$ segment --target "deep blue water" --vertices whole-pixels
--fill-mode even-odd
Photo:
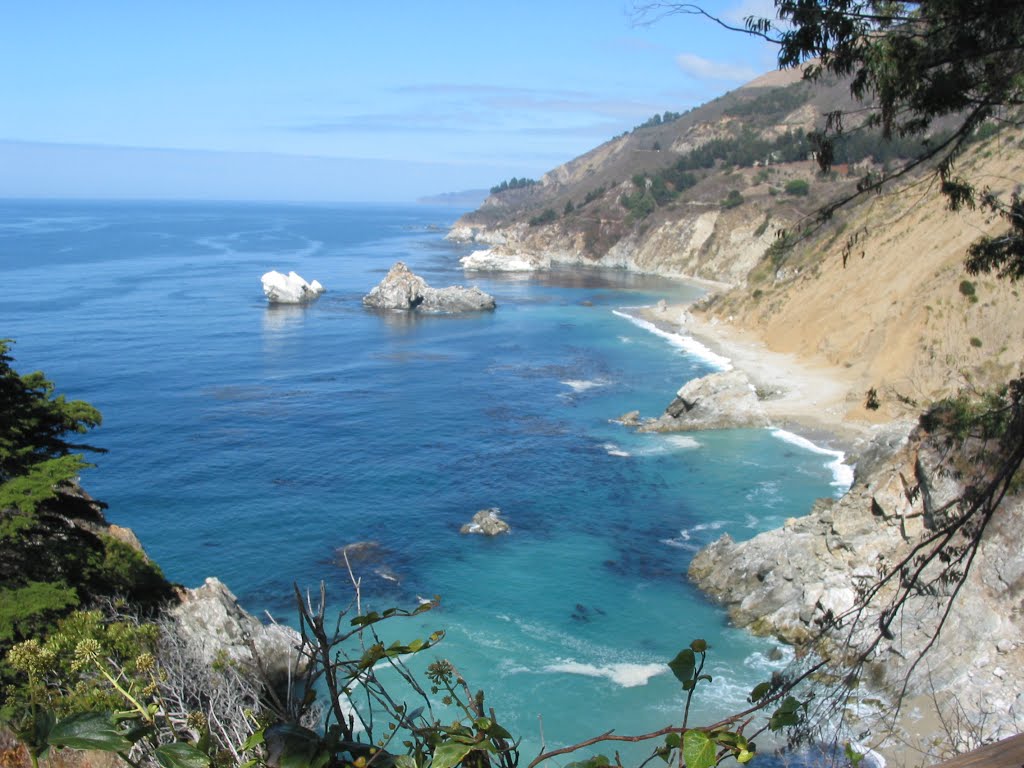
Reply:
[[[638,435],[608,420],[632,409],[656,416],[685,381],[712,368],[613,310],[698,295],[685,284],[615,272],[559,272],[535,277],[465,275],[457,262],[468,250],[442,238],[460,211],[425,207],[333,206],[0,201],[0,336],[14,338],[17,367],[44,370],[69,397],[87,399],[102,410],[105,424],[89,439],[109,450],[82,479],[88,490],[108,503],[110,520],[133,528],[170,578],[193,587],[213,573],[228,583],[246,607],[292,621],[292,584],[314,587],[323,579],[339,607],[350,599],[347,573],[338,567],[336,549],[359,540],[379,543],[381,560],[358,565],[365,603],[414,607],[418,596],[442,595],[442,607],[402,627],[404,641],[441,627],[449,633],[440,649],[488,699],[531,757],[539,742],[539,714],[549,748],[614,727],[620,734],[652,730],[679,719],[683,696],[664,663],[696,636],[711,642],[713,683],[698,699],[694,722],[737,708],[751,687],[770,673],[769,644],[727,627],[724,615],[689,586],[684,575],[694,550],[725,532],[742,539],[806,511],[815,498],[835,493],[828,458],[756,429],[690,435]],[[360,298],[401,258],[432,284],[475,283],[499,300],[495,313],[448,317],[379,314],[363,309]],[[323,282],[329,292],[310,307],[269,307],[258,277],[271,268]],[[500,539],[461,536],[457,530],[478,508],[500,506],[514,531]]]

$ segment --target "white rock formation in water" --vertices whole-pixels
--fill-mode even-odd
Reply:
[[[493,310],[496,305],[494,298],[476,287],[453,286],[437,289],[430,287],[423,278],[412,273],[403,262],[396,262],[384,279],[363,298],[364,305],[376,309],[401,310],[437,313],[454,313],[472,311]]]
[[[261,279],[265,295],[271,303],[292,304],[306,303],[316,299],[325,292],[325,288],[316,280],[309,283],[292,270],[286,275],[273,270],[262,275]]]

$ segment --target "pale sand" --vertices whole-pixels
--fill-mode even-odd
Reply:
[[[764,397],[762,403],[774,425],[801,433],[817,442],[838,443],[838,447],[849,449],[861,445],[874,434],[875,427],[864,415],[864,393],[858,391],[858,377],[853,371],[821,361],[813,361],[774,351],[752,335],[722,322],[710,321],[689,312],[689,304],[646,306],[639,314],[664,330],[692,336],[716,353],[730,359],[734,367],[746,374]]]

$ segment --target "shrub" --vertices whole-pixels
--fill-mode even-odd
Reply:
[[[529,227],[537,226],[551,223],[557,220],[558,216],[557,212],[551,208],[547,208],[540,214],[531,218],[529,221]]]
[[[803,197],[809,195],[810,185],[805,179],[792,179],[785,184],[784,191],[790,195]]]
[[[739,190],[734,189],[729,191],[728,195],[721,202],[721,207],[724,209],[729,209],[737,207],[744,203],[744,199]]]

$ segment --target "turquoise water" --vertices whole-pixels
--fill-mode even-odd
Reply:
[[[400,627],[404,641],[442,627],[448,634],[441,648],[475,688],[484,688],[502,723],[524,738],[524,755],[533,756],[543,735],[551,748],[615,727],[619,734],[653,730],[679,718],[683,696],[664,663],[697,636],[710,641],[714,681],[698,699],[694,723],[733,710],[772,668],[770,643],[728,628],[723,614],[689,586],[684,574],[694,551],[725,532],[742,539],[806,511],[815,498],[836,493],[830,458],[763,429],[680,435],[638,435],[608,420],[632,409],[656,416],[684,381],[712,370],[711,363],[629,319],[629,307],[696,296],[696,289],[676,282],[615,272],[558,272],[535,277],[465,275],[457,260],[469,250],[442,239],[460,211],[422,207],[20,202],[0,202],[0,270],[6,289],[0,312],[0,335],[18,340],[14,350],[19,370],[42,368],[68,396],[90,400],[105,416],[91,441],[109,449],[82,481],[110,506],[110,520],[132,527],[171,579],[194,586],[213,573],[230,585],[246,608],[293,621],[292,584],[315,587],[322,579],[339,607],[351,597],[347,574],[337,564],[337,549],[352,542],[377,541],[380,559],[358,565],[365,604],[414,607],[418,597],[442,596],[441,608]],[[401,258],[432,284],[475,283],[498,298],[497,312],[453,317],[412,317],[366,311],[360,298]],[[271,268],[323,282],[329,292],[309,307],[268,307],[258,277]],[[514,533],[498,539],[461,536],[457,530],[477,509],[500,506]]]

